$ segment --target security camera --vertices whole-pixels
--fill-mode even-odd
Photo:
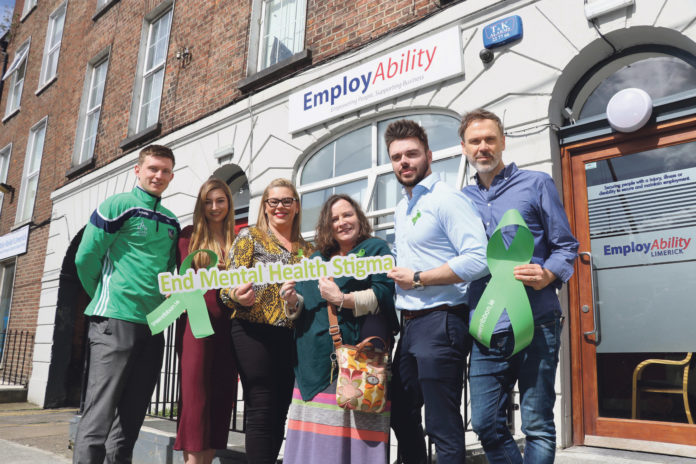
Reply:
[[[494,55],[492,51],[488,49],[484,49],[480,51],[479,56],[482,62],[486,64],[487,64],[493,61],[494,57]]]

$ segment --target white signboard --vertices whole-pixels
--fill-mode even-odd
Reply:
[[[459,28],[454,27],[393,51],[380,57],[348,69],[330,78],[291,94],[289,98],[289,132],[296,132],[319,123],[407,92],[463,73],[463,60]]]
[[[23,227],[0,237],[0,260],[10,257],[25,253],[27,250],[27,246],[29,230],[29,224]]]
[[[696,190],[694,186],[696,179],[696,167],[674,171],[588,187],[588,196],[590,227],[592,251],[598,268],[604,268],[696,260]]]

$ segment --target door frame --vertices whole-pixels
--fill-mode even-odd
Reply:
[[[696,426],[688,424],[599,417],[596,362],[596,351],[593,345],[585,341],[583,333],[593,329],[593,314],[592,289],[582,284],[583,278],[589,280],[588,262],[579,258],[575,264],[575,273],[568,283],[571,381],[572,439],[575,445],[591,444],[595,446],[628,447],[636,450],[636,441],[687,445],[689,455],[696,450]],[[573,232],[580,243],[580,252],[589,250],[589,226],[587,212],[587,195],[584,171],[584,161],[606,159],[659,147],[669,146],[696,140],[696,116],[691,116],[654,124],[630,134],[614,133],[560,147],[564,205]],[[590,306],[591,311],[583,314],[580,309],[583,304]]]

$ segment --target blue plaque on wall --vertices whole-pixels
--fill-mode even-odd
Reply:
[[[520,16],[514,15],[497,21],[488,25],[483,28],[483,37],[484,47],[488,49],[495,48],[519,39],[523,38],[523,28]]]

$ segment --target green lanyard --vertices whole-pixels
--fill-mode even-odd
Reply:
[[[207,337],[214,333],[209,317],[203,290],[193,290],[193,291],[173,294],[146,316],[149,325],[153,335],[161,332],[170,325],[186,310],[193,335],[197,338]],[[192,252],[185,258],[180,267],[179,274],[183,275],[190,269],[193,258],[199,252],[206,252],[211,260],[208,269],[217,265],[218,257],[215,252],[205,249],[200,249]]]
[[[487,248],[487,257],[491,278],[477,305],[471,320],[469,332],[478,341],[489,348],[494,328],[504,309],[506,309],[513,331],[515,344],[512,356],[530,344],[534,333],[534,321],[528,297],[523,283],[514,278],[513,267],[529,263],[533,254],[534,246],[533,237],[519,211],[514,208],[505,212],[489,241]],[[501,229],[507,226],[519,226],[510,245],[507,249],[503,240]]]

